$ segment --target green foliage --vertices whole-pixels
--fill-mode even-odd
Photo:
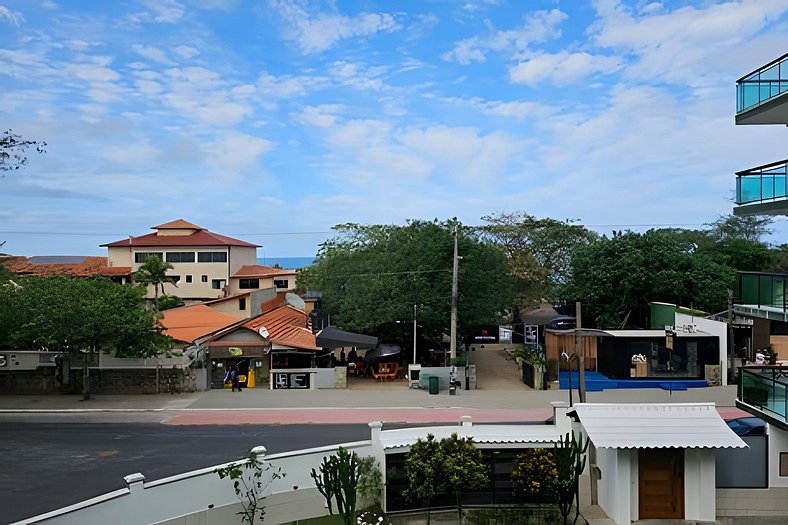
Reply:
[[[221,479],[227,478],[232,481],[235,494],[241,504],[242,510],[237,513],[241,518],[241,522],[254,525],[259,516],[260,523],[264,521],[265,508],[261,501],[267,488],[274,480],[283,478],[287,475],[280,468],[276,468],[258,458],[260,455],[254,449],[244,461],[230,464],[215,471]]]
[[[336,235],[323,244],[314,265],[299,272],[297,287],[322,291],[322,305],[337,324],[348,330],[385,335],[380,329],[395,320],[412,320],[413,304],[420,305],[418,315],[419,337],[438,345],[444,333],[448,333],[450,317],[454,221],[428,221],[412,220],[404,226],[347,224],[335,226]],[[459,266],[459,304],[458,333],[465,333],[468,326],[482,324],[497,324],[502,314],[510,307],[513,297],[512,281],[508,275],[505,255],[500,247],[483,241],[473,229],[459,225],[459,253],[463,258]],[[400,328],[395,331],[402,337],[404,331]]]
[[[460,355],[458,356],[452,360],[452,364],[453,366],[462,367],[467,366],[468,362],[467,356],[465,355]]]
[[[116,284],[105,278],[79,278],[60,276],[45,277],[31,276],[15,276],[12,283],[0,284],[0,348],[39,349],[62,352],[83,352],[95,350],[114,354],[119,357],[147,357],[156,355],[170,347],[170,340],[162,334],[155,314],[142,307],[144,289]]]
[[[354,523],[356,518],[356,503],[360,474],[360,462],[357,454],[340,447],[335,455],[323,458],[319,473],[313,468],[310,473],[316,484],[317,488],[326,500],[330,514],[334,514],[334,504],[336,504],[338,514],[342,516],[345,524],[350,525]]]
[[[513,356],[516,358],[520,358],[525,362],[535,366],[546,367],[547,363],[546,357],[544,351],[527,345],[521,345],[514,349]]]
[[[486,508],[470,510],[465,514],[463,524],[466,525],[553,525],[561,520],[560,514],[555,507],[541,506],[506,505],[498,505],[492,508]]]
[[[184,306],[184,302],[180,297],[173,295],[166,294],[162,294],[162,296],[158,298],[158,303],[160,311],[162,311],[183,306]]]
[[[383,483],[383,478],[381,469],[375,457],[368,456],[360,459],[359,464],[359,477],[357,493],[360,508],[365,509],[382,509]]]
[[[509,271],[517,279],[517,304],[520,308],[538,305],[543,300],[552,300],[557,298],[559,288],[570,275],[572,254],[580,247],[590,244],[597,238],[597,234],[571,221],[558,221],[550,218],[538,219],[524,212],[500,213],[481,217],[488,223],[483,229],[487,237],[502,246],[507,256]]]
[[[578,480],[585,467],[586,461],[586,452],[590,443],[581,436],[578,441],[573,431],[571,435],[567,434],[554,445],[553,455],[558,476],[555,485],[555,496],[565,525],[568,523],[568,518],[573,502],[577,503],[579,509],[579,501]]]
[[[705,252],[699,252],[687,236],[674,230],[650,230],[642,234],[631,232],[616,234],[611,238],[605,237],[576,251],[572,261],[572,276],[564,289],[565,299],[583,301],[584,325],[608,328],[621,326],[633,309],[652,301],[656,301],[695,306],[707,311],[720,311],[725,307],[728,289],[735,283],[735,271],[730,267],[717,261],[717,257]]]
[[[148,257],[146,260],[132,276],[135,282],[145,286],[152,285],[154,290],[154,304],[157,312],[160,310],[159,305],[159,289],[164,295],[164,284],[169,283],[176,284],[176,277],[168,276],[166,272],[174,268],[172,264],[163,261],[160,257],[154,255]]]
[[[543,503],[556,501],[556,486],[558,479],[557,467],[552,452],[539,448],[533,448],[517,456],[511,476],[514,494],[530,502]]]
[[[22,138],[22,136],[15,134],[10,129],[3,132],[0,138],[0,172],[16,170],[27,164],[27,158],[25,152],[29,147],[34,147],[36,152],[41,153],[45,153],[46,142],[35,141]]]
[[[459,520],[462,516],[461,491],[483,488],[489,484],[488,467],[481,452],[474,444],[472,438],[459,438],[455,432],[450,437],[437,442],[430,433],[425,441],[420,438],[411,447],[406,458],[405,467],[409,485],[403,494],[408,501],[426,503],[428,510],[434,497],[438,494],[453,494],[456,499]]]

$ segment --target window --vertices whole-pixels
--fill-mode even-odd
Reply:
[[[289,284],[287,279],[274,279],[273,283],[276,288],[288,288]]]
[[[141,263],[139,264],[145,263],[148,258],[152,256],[155,256],[163,260],[163,252],[137,252],[133,255],[135,255],[135,263]]]
[[[193,282],[192,275],[185,275],[186,283],[191,283]]]
[[[239,310],[246,310],[246,298],[240,298],[239,301]]]
[[[226,280],[222,279],[213,279],[212,282],[212,289],[216,289],[220,290],[224,288],[226,284]]]
[[[206,275],[202,275],[201,278],[201,282],[206,283],[208,282],[208,276]]]
[[[248,279],[250,278],[245,279],[241,278],[243,279],[239,279],[239,289],[255,289],[259,288],[259,279]]]
[[[779,477],[788,477],[788,452],[780,452],[779,457]]]
[[[194,252],[166,252],[166,261],[169,263],[191,263],[195,262]]]
[[[227,252],[198,252],[198,262],[203,263],[212,263],[210,262],[218,263],[222,263],[227,262]]]

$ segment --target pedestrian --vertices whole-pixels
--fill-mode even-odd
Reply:
[[[241,389],[241,388],[239,380],[239,374],[238,370],[236,366],[233,366],[232,370],[231,371],[232,391],[234,392],[236,388],[237,388],[240,393]]]
[[[345,348],[342,348],[340,354],[340,364],[343,365],[346,363],[346,355],[344,349]]]

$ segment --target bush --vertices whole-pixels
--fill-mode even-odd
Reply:
[[[514,494],[529,502],[544,503],[555,501],[555,491],[558,478],[558,474],[553,452],[539,448],[533,448],[517,456],[511,476]]]

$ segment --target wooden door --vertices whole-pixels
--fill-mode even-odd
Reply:
[[[639,476],[639,519],[682,519],[684,515],[684,449],[641,449],[638,454]]]

